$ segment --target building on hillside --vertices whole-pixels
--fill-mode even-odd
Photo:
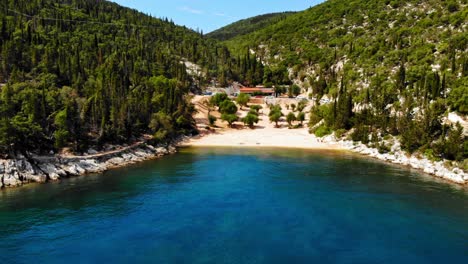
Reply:
[[[243,93],[253,95],[269,96],[274,95],[274,89],[272,88],[254,87],[242,87],[239,89],[240,93]]]

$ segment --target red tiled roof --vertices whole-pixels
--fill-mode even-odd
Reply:
[[[261,88],[243,87],[245,88],[240,88],[240,92],[243,93],[252,93],[256,92],[265,93],[274,93],[274,89],[268,88]]]

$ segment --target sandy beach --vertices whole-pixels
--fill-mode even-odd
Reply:
[[[186,146],[196,146],[201,147],[206,146],[243,147],[277,147],[292,148],[315,149],[343,149],[343,147],[335,143],[324,143],[314,135],[309,133],[307,128],[308,116],[304,122],[304,127],[296,129],[288,129],[284,116],[279,123],[280,127],[276,128],[274,123],[271,123],[268,116],[269,110],[266,104],[261,104],[263,108],[260,112],[260,122],[252,129],[244,126],[240,121],[236,123],[234,128],[229,128],[226,123],[219,118],[219,113],[212,111],[211,114],[218,117],[215,128],[207,129],[208,125],[207,114],[208,116],[207,108],[203,106],[202,102],[208,98],[199,96],[194,98],[194,102],[197,107],[198,112],[195,116],[196,122],[201,132],[200,136],[192,137],[181,145]],[[239,118],[245,117],[249,109],[245,108],[238,112]],[[291,111],[286,109],[285,105],[288,101],[285,101],[282,105],[282,112],[286,115]],[[293,98],[289,102],[293,102],[298,103]],[[305,109],[306,113],[310,108],[310,106]]]

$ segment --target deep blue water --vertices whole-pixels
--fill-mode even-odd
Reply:
[[[70,179],[59,182],[0,191],[0,263],[299,263],[468,263],[468,190],[435,180],[408,169],[389,165],[347,153],[293,150],[243,149],[186,149],[176,155],[99,175],[93,175]]]

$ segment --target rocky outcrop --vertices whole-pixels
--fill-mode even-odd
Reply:
[[[372,148],[360,143],[344,140],[338,141],[333,135],[323,138],[324,142],[339,144],[346,149],[381,160],[405,166],[408,166],[434,176],[440,178],[459,184],[468,184],[468,174],[461,169],[457,168],[449,168],[444,165],[445,161],[432,161],[424,157],[419,157],[415,155],[409,155],[402,150],[398,141],[394,139],[394,142],[389,153],[380,153],[376,148]]]
[[[27,158],[23,156],[16,157],[16,159],[0,160],[0,188],[16,187],[25,184],[34,182],[39,183],[43,183],[49,181],[56,181],[63,178],[93,173],[101,173],[112,168],[122,167],[131,164],[170,154],[176,153],[178,149],[173,145],[156,147],[143,143],[118,150],[101,153],[91,150],[86,153],[93,153],[85,156],[32,156]]]

